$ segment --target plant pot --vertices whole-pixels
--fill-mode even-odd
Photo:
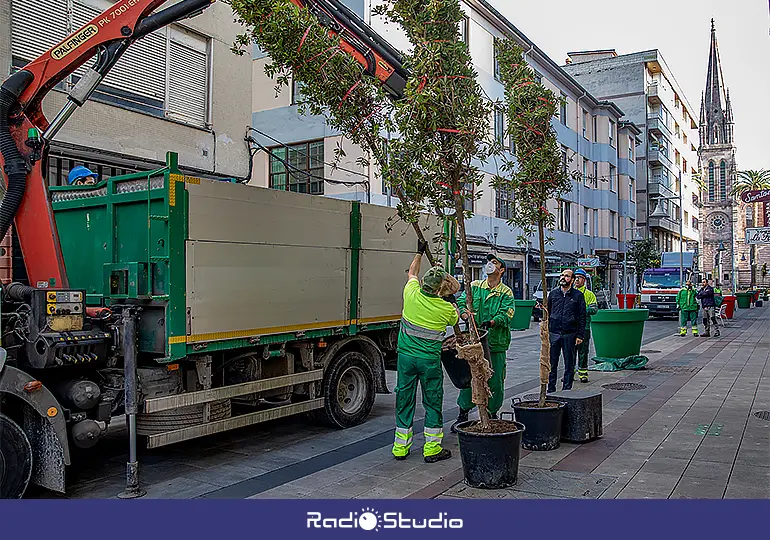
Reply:
[[[640,354],[644,325],[649,315],[649,309],[613,309],[611,310],[600,310],[592,317],[591,326],[592,337],[594,341],[597,357],[604,358],[626,358],[630,356],[636,356]]]
[[[727,319],[733,319],[736,302],[736,296],[732,295],[728,295],[723,297],[723,301],[726,305],[725,315]]]
[[[460,454],[465,481],[471,487],[486,489],[500,489],[515,485],[518,477],[518,470],[522,435],[525,431],[525,427],[522,423],[511,420],[492,420],[496,425],[509,424],[511,430],[501,433],[474,433],[466,430],[479,422],[474,420],[458,424],[456,428],[458,433]],[[509,413],[503,412],[500,417]]]
[[[529,329],[532,318],[533,312],[536,302],[535,300],[514,300],[515,308],[511,330],[520,331]]]
[[[540,408],[537,401],[514,401],[513,407],[516,421],[520,422],[526,427],[521,444],[524,449],[535,451],[543,451],[554,450],[560,446],[564,409],[567,403],[546,399],[546,404],[554,405]]]
[[[750,309],[752,300],[753,293],[749,292],[740,292],[735,295],[737,298],[737,304],[738,308],[743,309]]]
[[[458,358],[456,348],[452,347],[446,350],[442,349],[441,360],[443,366],[447,374],[455,387],[461,390],[470,388],[472,379],[469,365],[465,359]],[[487,339],[488,331],[480,329],[479,335],[486,359],[491,361],[491,355]],[[467,335],[467,331],[462,334]]]

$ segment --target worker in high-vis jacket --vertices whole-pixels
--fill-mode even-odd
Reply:
[[[473,312],[476,325],[488,331],[487,340],[489,345],[491,366],[493,373],[487,383],[492,393],[487,405],[487,412],[491,418],[497,418],[497,414],[502,406],[504,397],[504,382],[506,374],[506,354],[511,342],[511,326],[515,311],[513,291],[501,281],[506,268],[505,262],[494,255],[489,253],[485,269],[486,279],[472,282],[471,287]],[[459,411],[458,417],[450,430],[455,433],[457,424],[467,421],[471,410],[476,407],[472,400],[472,389],[462,389],[457,400]],[[457,302],[462,310],[466,304],[466,295],[464,290]],[[462,319],[467,320],[469,316],[464,309]]]
[[[586,324],[583,341],[578,347],[578,367],[577,371],[578,377],[581,383],[588,383],[588,358],[590,350],[590,327],[591,317],[598,312],[598,302],[594,293],[587,288],[587,274],[585,270],[581,269],[577,269],[574,274],[575,278],[575,285],[578,290],[583,293],[586,306]]]
[[[428,245],[421,241],[418,245],[418,251],[408,271],[408,280],[403,292],[403,310],[398,342],[396,401],[396,429],[392,452],[396,459],[403,460],[410,454],[413,436],[413,423],[418,382],[421,388],[423,404],[425,411],[423,456],[426,463],[434,463],[451,457],[451,451],[442,447],[443,435],[443,373],[441,361],[441,351],[447,327],[456,325],[459,321],[459,313],[453,304],[443,299],[456,293],[460,286],[456,279],[439,267],[434,266],[427,271],[420,284],[419,277],[421,259]]]

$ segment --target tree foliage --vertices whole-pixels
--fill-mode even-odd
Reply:
[[[654,239],[650,238],[646,238],[632,243],[632,246],[628,250],[627,255],[630,261],[634,261],[637,285],[641,282],[642,277],[644,270],[651,268],[657,268],[661,262],[661,252],[656,246]]]
[[[572,191],[572,178],[562,160],[561,150],[551,121],[557,114],[559,102],[553,92],[534,79],[534,72],[524,59],[522,50],[510,38],[497,42],[497,60],[499,64],[501,80],[504,84],[508,135],[512,137],[515,145],[515,160],[504,159],[501,170],[504,174],[496,176],[493,183],[495,187],[515,194],[517,200],[508,223],[523,230],[520,242],[528,242],[528,237],[537,231],[538,235],[542,284],[546,284],[546,229],[554,229],[555,217],[548,209],[548,202]],[[540,406],[544,405],[550,367],[550,343],[548,333],[548,312],[546,308],[547,291],[543,290],[543,319],[541,327],[540,377],[541,381]]]

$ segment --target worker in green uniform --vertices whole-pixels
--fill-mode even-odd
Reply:
[[[586,327],[583,340],[578,347],[578,366],[577,371],[578,377],[581,383],[588,383],[588,358],[590,350],[590,326],[591,316],[598,312],[598,302],[594,293],[586,287],[587,275],[585,270],[581,269],[577,269],[574,273],[576,289],[583,293],[586,305]]]
[[[472,282],[471,287],[474,320],[477,326],[488,330],[487,338],[491,355],[491,366],[493,373],[488,382],[492,395],[487,405],[490,418],[495,418],[503,403],[504,394],[504,381],[506,373],[506,353],[511,341],[511,325],[515,312],[513,291],[502,282],[502,276],[506,269],[506,263],[490,253],[485,269],[486,279]],[[461,391],[458,397],[459,415],[451,430],[455,433],[457,424],[467,421],[469,413],[476,405],[472,402],[472,390],[468,388]],[[466,303],[466,294],[464,290],[456,302],[462,311]],[[469,314],[464,310],[462,316],[464,320],[468,320]]]
[[[425,410],[423,455],[426,463],[434,463],[451,457],[451,451],[442,447],[443,433],[443,372],[441,362],[441,350],[447,327],[456,325],[459,321],[459,313],[456,307],[442,298],[456,294],[460,286],[456,279],[439,267],[434,266],[425,273],[421,285],[418,279],[421,259],[427,247],[421,240],[418,244],[418,251],[408,271],[408,280],[403,293],[403,310],[398,342],[396,401],[396,429],[392,452],[396,459],[401,460],[408,458],[412,444],[414,415],[418,382],[421,387],[423,405]]]
[[[686,283],[686,287],[680,290],[676,298],[676,303],[677,307],[680,311],[680,336],[684,337],[687,333],[687,321],[691,322],[692,333],[696,338],[699,334],[697,324],[699,308],[697,297],[697,292],[694,288],[692,282],[688,280]]]

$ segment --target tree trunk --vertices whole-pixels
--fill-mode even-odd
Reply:
[[[544,408],[546,399],[548,376],[550,373],[550,342],[548,329],[549,323],[549,314],[547,308],[547,296],[550,291],[547,291],[546,270],[545,235],[543,220],[539,218],[538,227],[541,277],[543,298],[542,299],[542,318],[540,335],[541,339],[540,366],[540,391],[539,406]]]

